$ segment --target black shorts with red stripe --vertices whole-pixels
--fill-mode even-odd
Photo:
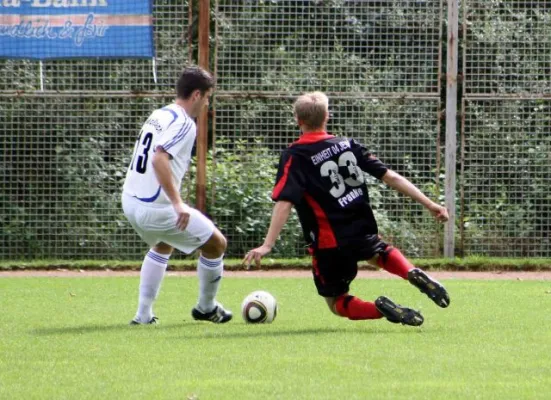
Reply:
[[[352,244],[340,247],[330,249],[312,250],[313,261],[313,274],[315,285],[320,296],[327,297],[336,297],[348,293],[350,284],[357,275],[359,261],[366,261],[384,252],[388,246],[378,235],[367,235],[362,239]]]

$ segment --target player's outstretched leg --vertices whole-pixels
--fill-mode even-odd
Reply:
[[[425,294],[436,304],[440,307],[445,308],[449,306],[450,302],[450,298],[448,293],[444,287],[437,281],[432,278],[420,269],[414,268],[408,272],[408,279],[411,284],[418,288],[421,292]]]
[[[351,320],[356,320],[379,319],[383,317],[383,313],[379,312],[374,303],[364,301],[352,295],[345,294],[334,298],[329,298],[328,303],[333,312],[340,316],[345,317]]]
[[[399,276],[404,279],[406,279],[439,306],[445,308],[449,306],[450,302],[449,295],[446,290],[439,282],[435,280],[420,269],[415,267],[399,250],[389,245],[379,256],[377,260],[378,265],[389,272]]]
[[[415,268],[413,264],[397,249],[389,245],[382,253],[380,253],[377,259],[377,265],[382,268],[391,273],[399,276],[404,279],[408,279],[408,275],[409,271]]]
[[[390,322],[413,326],[418,326],[423,325],[424,319],[418,311],[396,304],[386,297],[382,296],[375,301],[375,305],[378,311]]]
[[[139,300],[138,308],[135,317],[130,323],[131,325],[142,324],[155,324],[157,319],[153,313],[153,304],[158,295],[162,281],[164,277],[170,255],[172,249],[168,246],[162,249],[169,254],[163,254],[153,249],[150,249],[143,261],[140,273]]]
[[[192,310],[192,317],[196,320],[210,321],[216,323],[224,323],[230,321],[233,316],[231,311],[224,309],[215,299],[218,292],[223,273],[223,255],[226,248],[226,240],[219,230],[215,229],[213,234],[209,240],[201,247],[201,254],[198,261],[199,296],[197,305]]]

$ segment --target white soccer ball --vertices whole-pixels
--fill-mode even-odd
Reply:
[[[276,299],[269,293],[265,291],[255,291],[246,296],[244,300],[243,300],[241,309],[243,319],[248,323],[271,323],[276,317],[278,309]]]

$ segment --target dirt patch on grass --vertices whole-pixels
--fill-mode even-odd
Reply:
[[[495,271],[481,272],[459,271],[431,271],[430,275],[437,279],[447,280],[451,279],[506,280],[551,280],[551,271]],[[127,270],[122,271],[102,270],[67,270],[59,269],[57,270],[42,270],[0,271],[0,278],[5,277],[106,277],[135,277],[139,276],[139,271]],[[311,277],[311,272],[306,270],[261,270],[241,271],[229,270],[224,272],[225,278],[270,278],[275,277],[298,278]],[[384,271],[372,271],[360,270],[358,274],[358,278],[384,279],[391,278],[395,279],[396,277]],[[196,271],[169,271],[167,276],[196,276]]]

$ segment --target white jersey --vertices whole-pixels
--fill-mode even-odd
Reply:
[[[163,108],[155,110],[146,121],[141,130],[133,152],[133,156],[128,169],[123,189],[123,193],[136,198],[145,204],[156,205],[168,205],[172,203],[162,189],[156,177],[152,164],[152,160],[155,149],[160,146],[171,155],[171,166],[174,184],[180,191],[183,178],[188,168],[196,136],[196,124],[186,113],[184,109],[176,104],[172,104]]]

